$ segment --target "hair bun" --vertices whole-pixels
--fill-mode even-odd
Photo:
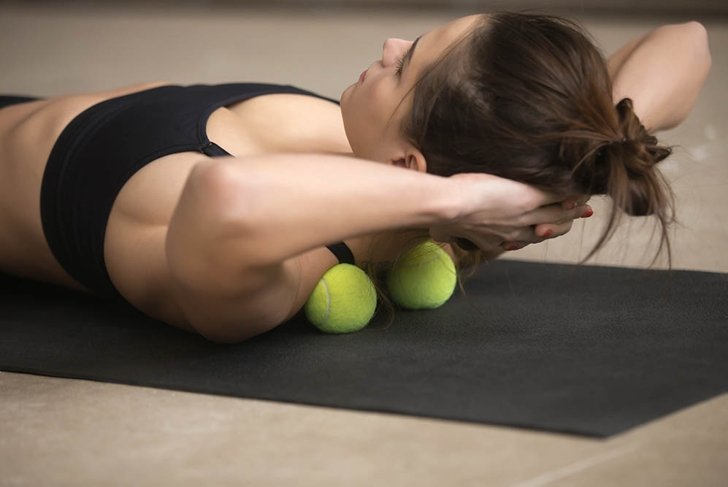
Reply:
[[[618,143],[632,149],[623,155],[628,156],[629,152],[633,153],[635,157],[626,157],[624,162],[628,168],[638,173],[642,171],[651,169],[654,165],[668,157],[671,153],[671,149],[658,144],[657,138],[649,133],[634,112],[632,99],[624,98],[616,105],[619,126],[617,138],[611,144]]]
[[[624,211],[632,215],[652,215],[662,203],[658,186],[662,185],[661,177],[654,167],[659,162],[663,160],[671,154],[670,148],[659,145],[657,139],[647,131],[634,112],[632,100],[624,97],[616,106],[618,125],[617,131],[611,139],[604,142],[597,153],[597,166],[602,168],[603,180],[602,189],[604,193],[610,194]],[[615,189],[620,186],[626,189],[626,193],[616,194]]]

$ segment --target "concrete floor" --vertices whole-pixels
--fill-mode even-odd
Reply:
[[[0,485],[474,485],[483,486],[605,485],[725,486],[728,473],[728,394],[603,441],[521,430],[374,413],[365,413],[0,372]],[[164,79],[180,83],[242,81],[288,82],[336,98],[380,52],[382,40],[389,36],[412,37],[462,13],[375,13],[169,9],[122,10],[118,7],[83,11],[72,8],[34,8],[0,5],[0,93],[47,95],[102,89],[147,80]],[[661,136],[665,142],[679,146],[672,158],[661,165],[676,191],[680,225],[672,230],[675,268],[728,272],[728,220],[723,212],[728,205],[728,99],[725,88],[728,77],[728,23],[707,20],[714,61],[712,74],[693,114],[685,124]],[[596,201],[596,217],[577,224],[567,237],[514,253],[510,258],[573,263],[585,254],[599,229],[602,204]],[[650,225],[636,219],[629,221],[593,263],[644,267],[651,261]],[[583,20],[605,52],[667,20],[591,18]]]

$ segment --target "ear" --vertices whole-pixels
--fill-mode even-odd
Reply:
[[[427,164],[424,156],[418,149],[410,148],[398,158],[391,161],[392,166],[400,167],[421,172],[427,172]]]

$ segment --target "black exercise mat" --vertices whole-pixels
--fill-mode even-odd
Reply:
[[[0,278],[0,366],[1,370],[114,382],[216,394],[515,426],[601,437],[608,436],[714,396],[728,389],[728,274],[678,271],[664,271],[500,261],[482,267],[466,284],[467,297],[458,292],[444,307],[433,311],[399,312],[392,326],[385,328],[382,313],[362,332],[346,335],[323,335],[309,325],[300,315],[277,329],[240,345],[219,346],[149,319],[132,310],[59,288],[6,277]]]

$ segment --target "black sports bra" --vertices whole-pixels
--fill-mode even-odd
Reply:
[[[132,175],[151,162],[166,155],[187,151],[197,151],[213,157],[232,155],[207,138],[206,127],[209,116],[218,108],[265,94],[284,93],[308,95],[338,103],[332,99],[288,85],[249,83],[235,83],[218,85],[162,86],[110,99],[90,107],[72,120],[61,133],[51,152],[43,178],[41,192],[41,217],[46,238],[56,258],[68,273],[85,286],[102,294],[119,296],[110,279],[104,262],[104,238],[109,214],[119,192]],[[354,263],[353,254],[342,241],[328,246],[341,262]]]

